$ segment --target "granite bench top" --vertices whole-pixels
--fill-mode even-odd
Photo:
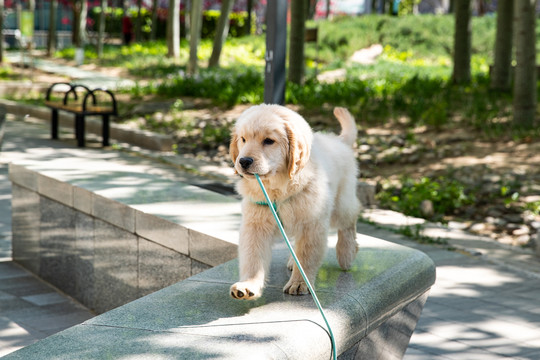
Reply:
[[[282,287],[289,275],[286,266],[288,250],[279,244],[274,251],[270,277],[263,296],[255,301],[234,300],[229,295],[229,287],[238,277],[238,260],[233,260],[96,317],[79,325],[59,333],[7,356],[5,360],[46,358],[63,359],[209,359],[213,358],[242,359],[264,358],[281,359],[329,359],[331,354],[331,342],[322,318],[310,296],[292,296],[283,294]],[[422,252],[364,235],[359,235],[361,247],[351,271],[345,272],[339,268],[334,250],[330,249],[319,272],[315,287],[336,338],[338,354],[352,346],[387,319],[430,288],[435,279],[435,269],[432,261]]]

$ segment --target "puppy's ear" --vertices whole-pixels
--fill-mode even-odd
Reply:
[[[229,154],[233,164],[235,163],[237,158],[239,154],[238,143],[238,136],[236,133],[236,131],[233,131],[232,137],[230,143],[229,150]]]
[[[307,163],[309,159],[310,145],[306,139],[300,135],[295,134],[293,128],[289,123],[285,122],[284,126],[286,131],[289,145],[289,149],[288,170],[289,178],[293,178]]]

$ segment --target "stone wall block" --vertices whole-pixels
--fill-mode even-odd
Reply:
[[[40,264],[40,246],[39,242],[40,236],[40,198],[38,194],[14,183],[13,182],[12,187],[12,255],[13,259],[35,274],[39,274]]]
[[[233,259],[237,257],[237,245],[215,238],[193,230],[189,230],[190,248],[190,258],[211,266],[216,266]]]
[[[138,294],[138,277],[137,273],[138,269],[138,247],[136,235],[119,228],[99,219],[95,219],[94,242],[94,267],[95,289],[95,309],[99,314],[136,299]]]
[[[189,255],[189,233],[187,228],[156,216],[139,211],[135,211],[136,225],[136,233],[143,237],[166,247],[174,250],[185,255]]]
[[[137,238],[139,243],[138,281],[139,291],[138,296],[140,297],[164,288],[191,276],[191,259],[186,256],[141,237]]]

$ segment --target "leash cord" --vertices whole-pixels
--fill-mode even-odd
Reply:
[[[329,323],[326,317],[322,307],[315,292],[306,275],[297,257],[285,232],[281,222],[278,216],[275,208],[275,204],[271,201],[267,192],[258,174],[254,174],[264,195],[266,199],[268,207],[269,207],[272,213],[280,231],[293,258],[303,278],[306,283],[314,301],[318,309],[321,314],[323,319],[326,324],[331,340],[333,359],[337,360],[337,355],[335,339]]]

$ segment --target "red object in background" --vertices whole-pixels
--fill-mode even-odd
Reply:
[[[122,29],[124,44],[130,44],[131,41],[133,37],[133,25],[130,17],[126,15],[122,18]]]

